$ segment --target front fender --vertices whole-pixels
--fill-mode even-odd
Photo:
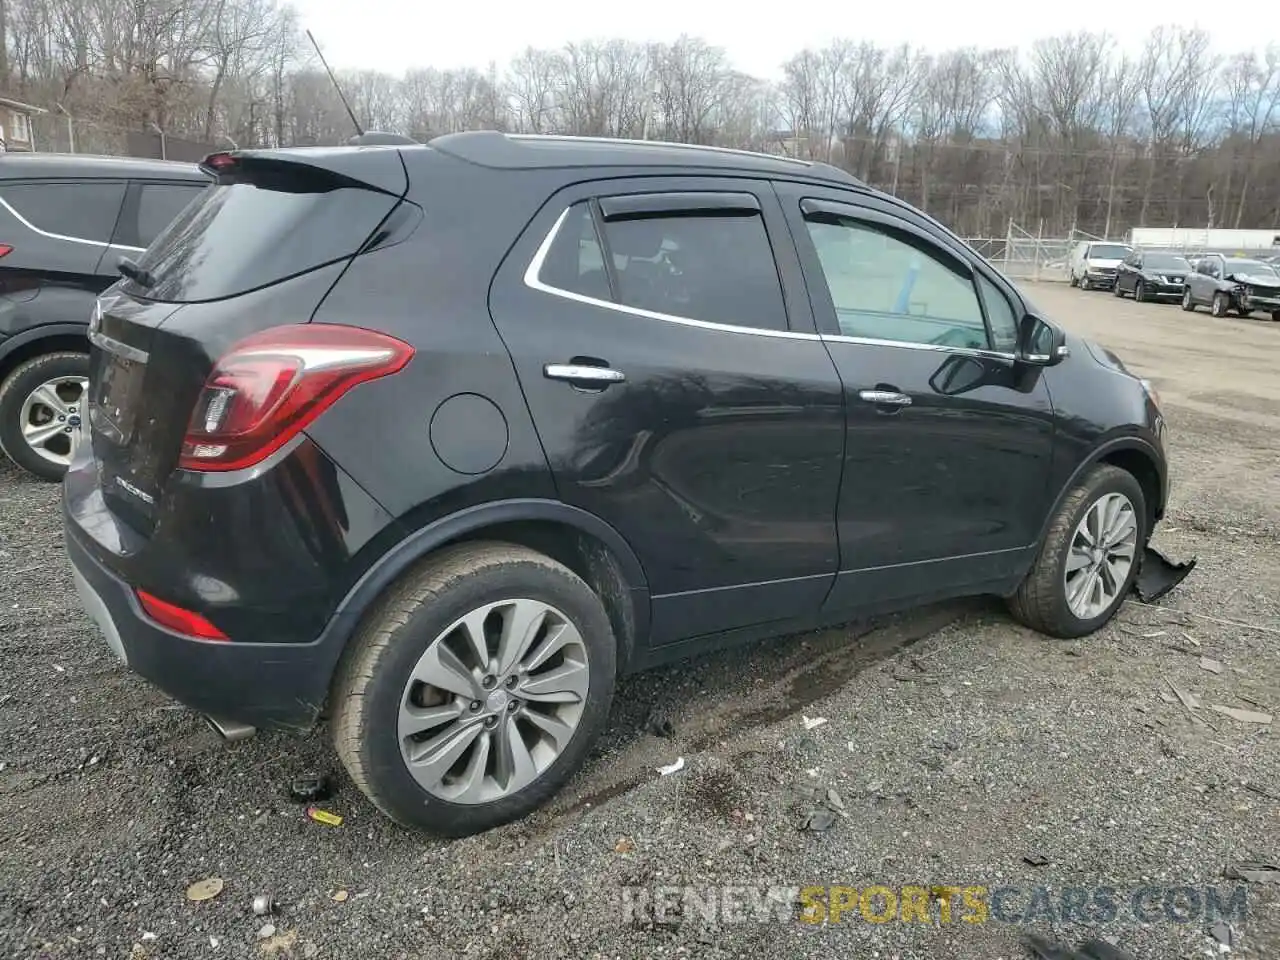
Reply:
[[[1168,496],[1168,477],[1166,460],[1156,444],[1139,435],[1127,434],[1108,439],[1097,445],[1074,468],[1055,496],[1051,510],[1047,513],[1037,542],[1042,545],[1053,521],[1067,496],[1093,466],[1117,454],[1130,453],[1143,456],[1157,477],[1159,494],[1157,503],[1149,505],[1152,514],[1158,521],[1163,515]]]

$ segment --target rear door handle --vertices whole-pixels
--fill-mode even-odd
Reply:
[[[910,405],[912,401],[909,395],[895,391],[869,389],[860,391],[858,396],[864,401],[880,405],[905,406]]]
[[[571,364],[545,364],[544,369],[544,376],[550,379],[561,380],[576,384],[589,385],[600,388],[625,381],[625,373],[608,367],[569,363]]]

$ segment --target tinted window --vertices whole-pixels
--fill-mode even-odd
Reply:
[[[612,220],[604,223],[605,239],[611,253],[619,303],[639,309],[708,322],[769,329],[786,329],[786,316],[778,274],[764,225],[759,215],[671,215]],[[613,300],[599,239],[587,203],[572,206],[543,262],[538,278],[549,286],[602,300]]]
[[[982,312],[972,280],[944,256],[929,251],[923,243],[913,242],[868,223],[847,218],[826,217],[806,220],[834,304],[841,332],[846,336],[985,349],[989,347]]]
[[[345,188],[314,192],[303,190],[272,189],[244,181],[208,187],[167,226],[138,260],[139,266],[151,274],[155,281],[148,289],[129,282],[130,293],[153,300],[184,302],[219,299],[266,286],[354,254],[394,206],[398,199],[369,189]]]
[[[615,266],[619,302],[637,308],[704,321],[768,329],[785,329],[787,324],[780,282],[763,221],[759,215],[737,216],[670,216],[611,221],[605,224],[606,241]]]
[[[1018,334],[1018,319],[1013,307],[1003,292],[990,281],[979,274],[979,282],[987,312],[993,347],[1000,352],[1016,353]]]
[[[611,299],[608,279],[604,269],[604,261],[595,230],[589,204],[579,203],[571,207],[555,237],[539,272],[539,279],[544,283],[555,288],[606,301]]]
[[[1164,254],[1148,254],[1144,261],[1146,268],[1173,271],[1189,272],[1191,268],[1187,260],[1179,256]]]
[[[124,182],[63,182],[53,183],[23,183],[7,185],[0,189],[0,196],[20,216],[37,229],[46,233],[104,243],[109,242],[119,213],[125,190]]]
[[[146,183],[140,185],[136,242],[138,246],[148,247],[163,230],[206,186],[197,184],[168,184]]]

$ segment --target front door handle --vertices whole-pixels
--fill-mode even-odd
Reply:
[[[875,389],[859,391],[859,397],[864,401],[879,405],[906,406],[912,403],[911,397],[901,392]]]
[[[618,370],[602,366],[570,363],[566,364],[545,364],[543,375],[549,379],[562,380],[577,385],[587,385],[598,388],[625,381],[625,374]]]

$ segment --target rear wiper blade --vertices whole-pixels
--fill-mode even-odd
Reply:
[[[122,257],[118,260],[117,269],[119,273],[144,288],[149,288],[155,286],[155,280],[150,272],[140,267],[135,261],[128,257]]]

